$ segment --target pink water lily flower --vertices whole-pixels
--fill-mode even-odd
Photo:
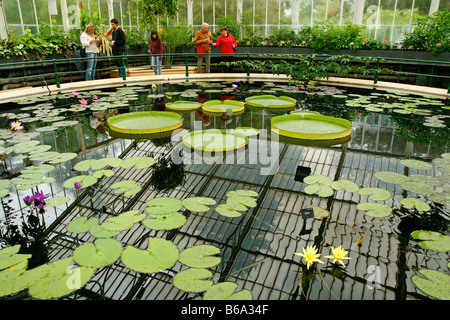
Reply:
[[[73,97],[74,96],[78,96],[79,94],[80,93],[73,91],[75,92],[72,92]]]
[[[88,103],[86,99],[80,99],[79,102],[83,105],[87,105]]]
[[[95,95],[94,94],[93,99],[98,100],[99,99],[97,95]]]
[[[25,129],[23,128],[25,127],[21,126],[21,122],[17,121],[13,121],[12,123],[11,121],[11,129],[15,131],[19,131]]]

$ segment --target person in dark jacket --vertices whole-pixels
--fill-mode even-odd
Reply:
[[[113,56],[121,56],[125,54],[126,46],[126,37],[125,33],[118,25],[118,19],[111,19],[112,34],[112,38],[111,43]],[[122,67],[122,59],[116,59],[116,64],[118,68],[119,73],[119,77],[126,77],[127,75],[126,67]]]
[[[156,30],[152,30],[151,32],[150,47],[148,51],[148,52],[152,54],[152,59],[151,61],[155,75],[161,75],[161,66],[163,58],[163,56],[159,56],[156,54],[163,54],[163,49],[162,42],[158,35],[158,33]]]

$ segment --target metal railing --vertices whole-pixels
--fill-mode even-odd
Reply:
[[[146,53],[144,54],[114,56],[105,56],[78,58],[57,59],[38,61],[28,61],[0,64],[0,70],[11,69],[22,69],[22,76],[17,76],[4,78],[0,78],[0,83],[4,85],[19,80],[27,87],[31,79],[36,79],[41,81],[42,86],[46,83],[45,77],[54,77],[56,85],[60,89],[62,76],[69,76],[70,82],[74,82],[74,75],[84,75],[87,70],[71,70],[76,67],[76,63],[85,63],[89,60],[96,59],[98,67],[101,63],[106,64],[93,70],[96,75],[96,79],[102,78],[102,73],[123,68],[128,68],[132,62],[137,63],[143,62],[151,71],[151,54]],[[390,62],[398,65],[400,70],[392,71],[397,77],[398,84],[402,75],[409,76],[421,76],[428,77],[428,86],[432,86],[436,78],[450,79],[450,76],[444,75],[436,74],[436,67],[450,67],[450,61],[437,61],[380,57],[371,57],[349,56],[355,58],[369,58],[376,63],[376,67],[373,76],[374,85],[377,83],[380,75],[380,64]],[[162,56],[164,60],[169,60],[169,64],[161,64],[161,68],[174,66],[174,61],[179,66],[185,66],[185,76],[189,78],[189,66],[197,66],[197,62],[192,60],[199,54],[185,52],[187,53],[180,53],[158,54],[158,56]],[[240,53],[236,52],[234,55],[235,60],[241,60],[245,59],[249,62],[253,59],[284,59],[288,58],[293,59],[309,55],[305,54],[282,54]],[[405,63],[412,64],[432,65],[429,73],[408,72],[402,71],[402,67]],[[31,67],[44,67],[53,66],[52,72],[40,73],[35,75],[27,73]],[[323,54],[315,54],[313,57],[319,59],[332,57],[331,55]],[[212,58],[216,56],[223,56],[219,53],[208,53],[202,55],[208,55]],[[62,70],[57,67],[67,65],[68,70]],[[249,77],[251,70],[247,67],[245,72]],[[122,77],[125,81],[127,77],[125,72]],[[450,93],[450,83],[448,89]]]

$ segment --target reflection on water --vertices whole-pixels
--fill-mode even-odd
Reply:
[[[53,183],[39,185],[39,190],[54,197],[63,196],[76,199],[75,190],[63,188],[61,183],[77,174],[72,168],[78,161],[119,156],[128,152],[148,152],[145,156],[155,157],[152,175],[144,178],[153,195],[196,194],[222,199],[228,190],[239,188],[253,188],[260,191],[261,203],[248,215],[239,220],[228,221],[222,217],[191,215],[183,233],[175,236],[180,241],[187,235],[221,243],[224,262],[219,270],[222,276],[248,287],[257,299],[303,299],[302,290],[307,293],[309,299],[334,299],[336,294],[341,299],[404,299],[413,286],[410,282],[411,266],[442,264],[446,254],[434,253],[421,262],[424,256],[409,254],[413,251],[410,236],[412,230],[425,229],[448,234],[449,212],[445,206],[433,203],[429,214],[412,213],[402,208],[396,210],[395,218],[368,220],[355,209],[362,196],[339,191],[330,199],[305,194],[303,181],[293,179],[298,167],[303,167],[313,174],[321,174],[350,180],[361,186],[374,184],[373,173],[379,171],[399,171],[398,160],[406,155],[427,160],[435,159],[449,150],[448,101],[393,92],[375,92],[367,90],[321,86],[307,87],[285,83],[267,83],[235,81],[229,82],[141,85],[63,94],[31,100],[3,103],[2,108],[0,137],[4,148],[19,142],[21,137],[36,139],[43,145],[51,145],[51,151],[77,154],[76,158],[58,164],[47,175],[55,179]],[[345,145],[305,147],[286,140],[265,150],[282,157],[273,174],[263,175],[264,164],[259,161],[261,149],[250,147],[220,158],[224,162],[177,162],[173,156],[186,160],[186,150],[175,148],[180,139],[169,136],[124,136],[110,131],[106,120],[113,115],[140,111],[165,110],[165,103],[183,100],[200,102],[229,99],[243,101],[251,95],[280,95],[298,99],[298,109],[316,111],[324,115],[343,118],[352,122],[352,137]],[[48,254],[42,236],[46,236],[21,200],[30,192],[11,187],[10,195],[2,198],[1,247],[22,243],[25,251],[36,254],[35,266],[44,263]],[[207,115],[200,110],[182,113],[184,129],[176,134],[196,130],[250,127],[261,129],[261,136],[271,137],[271,117],[290,113],[282,111],[246,109],[244,113],[236,115],[229,114]],[[313,270],[304,272],[300,289],[298,276],[302,269],[293,257],[302,247],[313,243],[323,247],[340,244],[349,249],[361,235],[365,240],[350,251],[350,257],[359,263],[352,263],[345,269],[329,265],[321,269],[327,286]],[[15,155],[7,155],[2,170],[2,179],[17,176],[29,163]],[[365,288],[364,278],[370,265],[378,266],[384,290],[368,292]],[[310,204],[327,208],[332,219],[303,219],[299,211]],[[71,204],[47,208],[42,217],[46,227],[52,226]],[[392,192],[394,196],[388,204],[396,207],[407,191],[399,191],[392,184],[377,182],[379,186]],[[14,135],[9,128],[12,120],[20,120],[25,130]],[[145,291],[142,298],[154,299],[171,297],[156,291]],[[148,151],[141,148],[147,143],[151,146]],[[123,293],[113,292],[110,296],[121,296]]]

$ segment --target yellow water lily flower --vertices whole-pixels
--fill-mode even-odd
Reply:
[[[331,248],[333,255],[323,257],[333,259],[333,263],[339,262],[340,263],[345,267],[345,265],[343,261],[341,260],[346,259],[351,259],[350,257],[346,257],[346,256],[348,253],[347,251],[342,248],[342,246],[338,246],[340,247],[331,247]]]
[[[303,258],[303,262],[307,264],[307,269],[309,269],[309,268],[314,262],[323,263],[325,263],[318,259],[319,258],[321,254],[317,254],[317,248],[313,245],[311,246],[307,246],[306,251],[305,248],[302,248],[303,253],[293,253],[296,255],[302,256]]]

